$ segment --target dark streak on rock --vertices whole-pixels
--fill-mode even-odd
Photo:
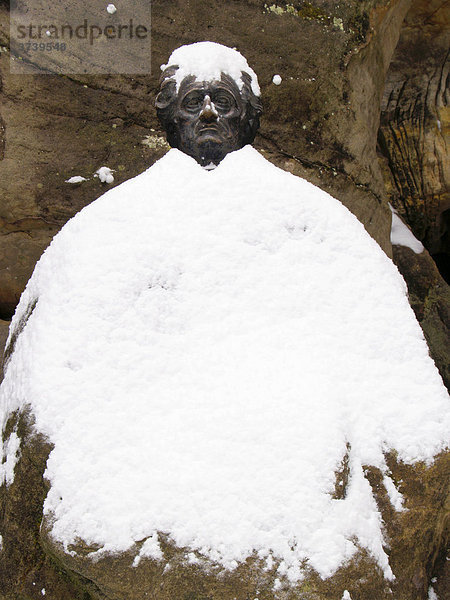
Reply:
[[[336,472],[335,491],[331,498],[339,500],[345,499],[347,493],[347,489],[350,473],[349,461],[351,446],[348,441],[346,445],[347,450],[342,459],[340,467]]]
[[[9,360],[13,353],[19,336],[21,334],[25,327],[37,304],[38,299],[34,299],[28,306],[24,314],[20,319],[13,331],[10,338],[9,342],[6,347],[4,352],[3,365],[3,370],[6,371]]]

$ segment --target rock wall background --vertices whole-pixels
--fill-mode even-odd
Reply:
[[[423,242],[428,251],[418,256],[405,247],[394,247],[394,260],[408,283],[411,304],[424,331],[433,357],[448,387],[450,383],[449,336],[449,315],[450,297],[448,284],[450,280],[450,198],[449,189],[450,175],[448,149],[450,119],[449,98],[449,77],[450,15],[447,3],[436,0],[414,0],[402,26],[400,38],[387,73],[381,107],[381,118],[378,136],[378,152],[388,200],[395,207],[416,236]]]
[[[448,278],[449,233],[448,156],[448,3],[442,0],[322,0],[267,3],[261,0],[153,0],[152,5],[152,56],[139,58],[151,62],[151,76],[71,76],[10,73],[10,59],[15,60],[16,48],[10,48],[8,2],[0,1],[0,344],[19,298],[39,256],[65,222],[109,187],[92,176],[104,164],[115,170],[115,186],[146,169],[168,149],[153,109],[161,65],[178,45],[207,39],[240,49],[259,76],[265,112],[255,146],[275,164],[305,178],[339,198],[357,216],[389,256],[393,257],[408,284],[411,304],[423,328],[432,355],[447,385],[450,381],[449,354],[450,291],[442,275]],[[42,463],[48,450],[30,440],[12,498],[0,497],[0,510],[18,544],[0,571],[0,596],[9,599],[38,597],[32,583],[46,582],[49,599],[103,597],[91,582],[67,572],[42,550],[37,527],[42,513]],[[429,523],[422,543],[414,556],[404,556],[406,577],[398,598],[425,598],[431,576],[441,573],[436,589],[441,600],[447,598],[442,550],[448,533],[443,515],[444,488],[427,492]],[[408,248],[390,245],[390,200],[428,250],[418,256]],[[149,11],[149,4],[143,0],[127,0],[138,16]],[[90,179],[74,186],[64,181],[76,174]],[[383,590],[375,582],[370,599],[385,598]],[[324,590],[318,598],[334,598],[332,582]],[[273,74],[280,74],[283,80],[279,87],[272,83]],[[23,419],[24,440],[30,437],[29,424]],[[207,600],[200,594],[183,600]],[[20,485],[33,480],[34,487]],[[359,598],[368,599],[363,590]]]
[[[449,95],[449,72],[450,22],[448,6],[438,0],[422,1],[416,0],[408,12],[402,27],[400,39],[394,54],[387,74],[382,102],[381,123],[379,133],[379,152],[385,158],[382,162],[387,193],[390,201],[405,218],[417,237],[423,241],[448,281],[450,276],[450,240],[449,236],[450,208],[448,149],[448,135],[450,122]]]

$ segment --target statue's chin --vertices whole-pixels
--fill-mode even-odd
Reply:
[[[204,166],[210,165],[212,163],[216,165],[230,152],[239,148],[225,142],[219,137],[217,135],[205,133],[197,141],[197,143],[192,145],[188,148],[180,148],[182,151],[191,156],[200,164]]]

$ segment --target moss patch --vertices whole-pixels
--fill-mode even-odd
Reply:
[[[296,2],[292,3],[272,4],[271,5],[265,4],[264,8],[266,12],[278,15],[292,15],[306,20],[327,21],[331,21],[331,16],[327,14],[324,10],[314,5],[310,2]]]

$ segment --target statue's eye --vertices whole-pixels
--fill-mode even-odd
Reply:
[[[214,104],[216,108],[222,111],[228,111],[235,106],[235,102],[232,96],[224,93],[218,93],[213,99]]]
[[[203,98],[198,95],[194,95],[196,96],[187,97],[183,102],[183,106],[185,109],[192,110],[196,110],[200,108],[202,106],[203,102]]]

